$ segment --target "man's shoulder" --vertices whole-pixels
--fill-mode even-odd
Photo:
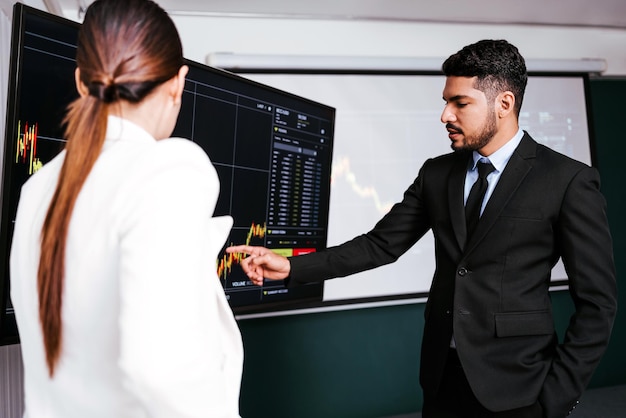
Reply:
[[[577,171],[582,169],[589,168],[589,165],[553,149],[548,146],[541,143],[536,143],[536,157],[539,162],[541,162],[550,167],[557,167],[561,169],[568,169]]]
[[[465,168],[467,164],[471,157],[471,152],[459,151],[454,151],[449,153],[440,155],[429,159],[424,162],[422,169],[428,171],[432,170],[439,171],[443,170],[448,171],[455,167],[463,166]]]
[[[471,157],[471,151],[452,151],[452,152],[445,154],[440,155],[429,159],[427,163],[439,165],[446,165],[455,164],[459,162],[459,161],[463,162],[467,162]]]
[[[536,162],[540,164],[544,164],[548,167],[563,169],[571,169],[577,171],[585,168],[589,168],[589,165],[573,158],[546,145],[532,138],[526,131],[522,139],[515,152],[525,159],[529,158],[536,159]]]

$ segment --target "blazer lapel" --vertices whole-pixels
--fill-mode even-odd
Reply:
[[[525,133],[519,145],[513,153],[492,194],[481,216],[474,233],[465,249],[466,252],[471,251],[477,243],[481,241],[485,235],[491,228],[502,210],[528,173],[532,167],[532,164],[535,157],[537,143],[526,133]]]
[[[455,164],[452,168],[448,185],[448,193],[449,211],[453,230],[460,249],[462,250],[465,246],[467,233],[466,226],[464,206],[464,185],[466,174],[471,157],[471,153],[466,153],[465,159],[464,157],[456,159]]]

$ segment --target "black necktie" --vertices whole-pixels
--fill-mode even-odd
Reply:
[[[495,170],[494,166],[489,162],[483,162],[479,161],[477,164],[478,174],[478,178],[471,188],[465,207],[467,230],[467,238],[471,237],[478,222],[480,215],[480,211],[485,194],[488,186],[488,182],[486,178],[488,174]]]

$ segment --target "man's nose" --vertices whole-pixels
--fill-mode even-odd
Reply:
[[[444,108],[443,110],[440,118],[441,122],[445,124],[448,123],[456,121],[456,118],[454,114],[451,110],[449,104],[447,104]]]

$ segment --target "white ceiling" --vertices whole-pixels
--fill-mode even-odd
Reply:
[[[233,16],[303,18],[383,20],[392,21],[479,23],[575,26],[626,29],[626,0],[534,0],[514,1],[490,0],[312,0],[156,0],[168,13],[216,16],[224,15]],[[43,3],[47,11],[67,17],[74,20],[79,20],[77,9],[81,6],[86,7],[93,0],[24,0],[25,4]]]

